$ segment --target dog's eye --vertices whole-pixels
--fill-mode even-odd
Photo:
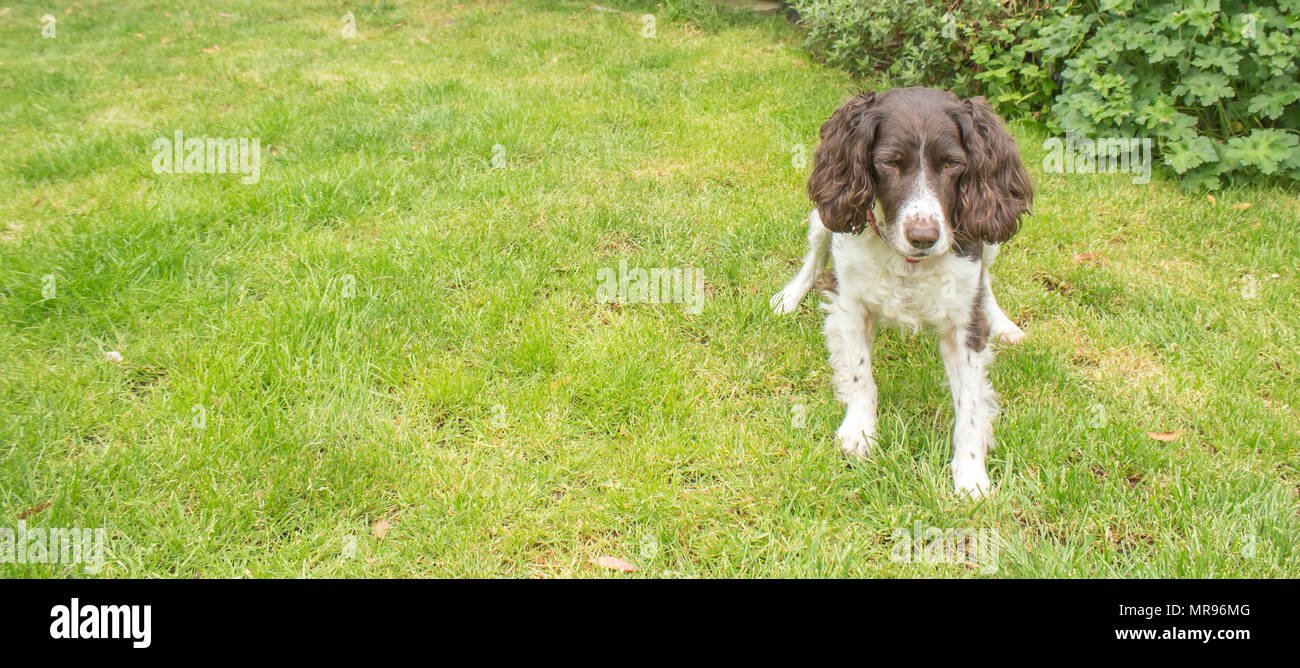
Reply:
[[[950,159],[945,161],[944,164],[944,169],[955,169],[962,166],[962,163],[959,161]]]
[[[896,159],[890,159],[882,162],[881,164],[886,167],[897,170],[900,166],[900,161]]]

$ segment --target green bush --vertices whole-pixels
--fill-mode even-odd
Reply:
[[[1216,188],[1224,177],[1300,179],[1300,32],[1300,0],[1075,0],[1052,9],[1033,2],[926,2],[922,0],[883,0],[869,5],[847,0],[804,0],[794,3],[808,29],[807,45],[830,62],[863,76],[876,75],[886,85],[931,85],[964,95],[983,94],[1005,116],[1035,119],[1052,132],[1071,132],[1080,137],[1153,138],[1163,160],[1191,188]],[[946,38],[937,28],[947,13],[957,38]]]
[[[979,70],[971,59],[973,47],[986,43],[1005,44],[1000,39],[1012,37],[1020,22],[1002,0],[956,0],[945,2],[918,0],[878,0],[867,2],[852,0],[794,0],[791,4],[798,13],[800,23],[807,28],[805,46],[829,64],[843,68],[858,76],[875,78],[890,86],[930,85],[964,95],[979,94],[982,84],[974,76]]]
[[[1062,88],[1051,108],[1057,127],[1084,136],[1153,137],[1166,164],[1182,177],[1186,188],[1218,187],[1224,175],[1300,178],[1300,84],[1296,81],[1300,46],[1300,0],[1084,0],[1035,20],[1037,33],[1026,42],[1049,64],[1063,60]]]

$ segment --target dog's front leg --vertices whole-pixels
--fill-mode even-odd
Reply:
[[[973,336],[963,327],[956,327],[940,333],[940,348],[954,401],[953,458],[951,465],[955,493],[959,496],[969,495],[977,500],[991,491],[984,461],[993,444],[992,423],[997,411],[995,395],[987,376],[987,367],[991,363],[993,354],[986,338]],[[981,345],[977,351],[974,344]]]
[[[864,457],[869,455],[875,436],[877,409],[877,389],[873,379],[871,365],[871,348],[874,335],[875,317],[858,302],[842,298],[827,307],[828,312],[824,327],[837,398],[846,405],[846,414],[837,434],[842,452],[849,456]]]

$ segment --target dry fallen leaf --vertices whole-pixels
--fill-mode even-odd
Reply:
[[[1206,197],[1209,203],[1211,204],[1215,204],[1216,200],[1214,196],[1210,194],[1207,194]]]
[[[1240,203],[1233,204],[1231,208],[1237,211],[1243,211],[1250,207],[1253,203],[1245,202],[1238,202]]]
[[[1175,431],[1147,432],[1148,437],[1163,442],[1172,442],[1178,439],[1185,431],[1180,430]]]
[[[391,524],[385,519],[380,519],[373,527],[372,531],[376,538],[382,540],[391,527]]]
[[[25,511],[18,513],[17,518],[21,520],[34,515],[51,506],[51,503],[43,503]]]
[[[602,556],[598,558],[590,560],[591,563],[607,570],[614,570],[622,572],[634,572],[639,570],[637,567],[621,559],[610,556]]]
[[[219,50],[219,46],[214,45],[212,48],[206,48],[202,49],[203,52],[208,53],[217,53]]]

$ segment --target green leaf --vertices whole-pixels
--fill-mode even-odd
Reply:
[[[1154,63],[1166,60],[1175,60],[1185,53],[1190,44],[1188,41],[1179,39],[1168,40],[1162,36],[1156,41],[1153,51],[1150,55],[1150,62]]]
[[[1148,62],[1154,64],[1164,61],[1173,55],[1170,48],[1170,40],[1162,34],[1139,33],[1143,36],[1130,38],[1130,44],[1133,49],[1147,54]]]
[[[1219,170],[1211,168],[1200,169],[1194,170],[1183,176],[1180,185],[1183,189],[1191,191],[1216,190],[1220,188]]]
[[[1182,12],[1188,25],[1195,29],[1202,36],[1208,35],[1214,30],[1217,17],[1220,9],[1219,0],[1193,0]]]
[[[1153,99],[1148,99],[1138,104],[1136,121],[1152,131],[1173,123],[1177,111],[1166,97],[1158,97]]]
[[[1126,15],[1133,9],[1133,0],[1101,0],[1100,7],[1102,11],[1107,11],[1122,16]]]
[[[1184,174],[1194,167],[1217,160],[1217,155],[1212,140],[1202,136],[1188,136],[1164,146],[1163,155],[1164,162],[1179,174]]]
[[[1202,106],[1211,106],[1220,99],[1232,96],[1232,91],[1227,77],[1219,73],[1199,71],[1184,77],[1180,83],[1173,88],[1173,95],[1182,96],[1185,101],[1190,103],[1197,102]]]
[[[1229,139],[1226,146],[1226,157],[1234,162],[1257,167],[1262,174],[1269,175],[1275,173],[1282,164],[1290,159],[1292,153],[1300,149],[1300,138],[1281,130],[1273,129],[1255,129],[1248,136]]]
[[[1192,61],[1194,66],[1204,69],[1216,68],[1226,74],[1235,76],[1239,73],[1237,63],[1242,59],[1242,55],[1235,49],[1229,46],[1216,49],[1212,47],[1197,47],[1198,57]]]
[[[1287,106],[1300,98],[1300,83],[1275,79],[1263,92],[1251,98],[1248,108],[1248,112],[1261,115],[1270,119],[1275,119],[1281,116]]]
[[[1057,59],[1070,55],[1081,42],[1096,21],[1095,15],[1084,16],[1070,15],[1054,23],[1050,22],[1043,26],[1040,34],[1044,40],[1044,56],[1050,59]]]

